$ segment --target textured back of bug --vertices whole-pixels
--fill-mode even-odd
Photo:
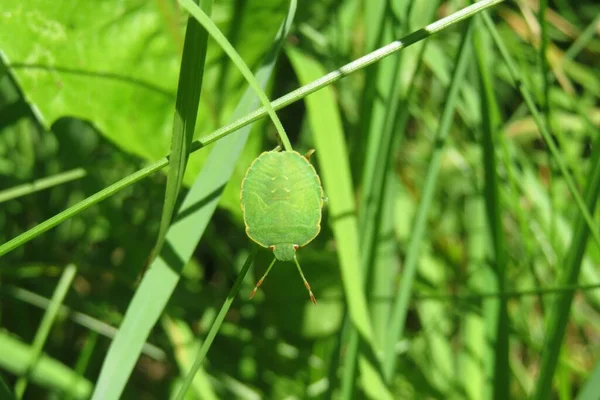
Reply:
[[[310,163],[302,156],[295,152],[266,152],[256,159],[249,169],[243,182],[241,196],[244,219],[248,236],[258,243],[266,247],[279,244],[290,244],[302,246],[314,239],[320,231],[321,211],[323,193],[318,175]]]

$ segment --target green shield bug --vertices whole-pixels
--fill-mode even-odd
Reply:
[[[249,238],[260,245],[273,250],[274,258],[264,275],[257,283],[250,296],[252,298],[276,261],[294,261],[309,293],[312,302],[316,305],[316,300],[297,260],[296,250],[312,241],[319,234],[323,204],[323,191],[319,177],[308,159],[312,151],[303,156],[295,151],[282,151],[275,150],[263,153],[253,161],[246,173],[241,185],[241,204],[246,232]]]

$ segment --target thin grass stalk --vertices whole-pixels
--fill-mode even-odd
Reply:
[[[150,258],[150,262],[158,255],[165,241],[166,234],[171,223],[178,196],[183,180],[190,152],[190,147],[193,140],[203,79],[208,40],[208,33],[194,18],[188,17],[179,77],[169,159],[170,161],[165,191],[165,195],[157,240]],[[200,2],[200,7],[210,16],[213,0],[195,0]]]
[[[86,177],[87,173],[83,168],[77,168],[72,170],[63,172],[47,177],[35,180],[32,182],[19,185],[0,191],[0,203],[15,199],[27,195],[49,188]]]
[[[497,169],[496,146],[500,118],[499,111],[494,92],[490,63],[486,56],[487,52],[482,41],[482,33],[477,28],[473,35],[474,48],[482,91],[481,108],[483,137],[482,144],[482,160],[484,167],[484,196],[487,213],[488,225],[491,232],[493,251],[493,262],[496,278],[497,287],[501,293],[506,292],[506,257],[507,251],[505,247],[502,220],[502,208]],[[508,398],[510,385],[509,346],[509,322],[506,297],[501,297],[496,305],[497,310],[495,326],[496,330],[493,334],[493,346],[495,350],[493,373],[493,399],[500,399]]]
[[[591,214],[587,208],[584,199],[576,188],[574,180],[569,172],[566,164],[561,157],[560,152],[553,139],[543,118],[535,104],[533,97],[525,85],[520,73],[507,49],[497,31],[491,18],[485,13],[483,13],[483,20],[496,46],[500,52],[504,60],[510,75],[524,100],[546,144],[550,150],[559,169],[578,207],[584,218],[597,245],[600,246],[600,232]]]
[[[471,5],[408,35],[401,40],[395,41],[372,52],[330,73],[283,96],[271,103],[274,110],[278,110],[291,104],[317,91],[398,51],[443,30],[484,10],[500,3],[505,0],[484,0]],[[0,256],[11,251],[95,204],[113,195],[117,192],[147,177],[163,168],[169,164],[169,159],[165,157],[128,176],[61,212],[5,243],[0,246]],[[241,118],[193,142],[190,149],[190,153],[197,151],[218,140],[267,115],[266,109],[263,106]]]
[[[468,41],[471,29],[471,21],[467,22],[457,56],[450,86],[448,90],[446,99],[435,140],[433,153],[427,171],[420,203],[416,214],[401,281],[391,315],[391,319],[384,349],[383,373],[387,383],[391,383],[394,374],[397,361],[396,344],[402,337],[404,333],[405,321],[408,310],[414,280],[416,275],[421,245],[425,232],[428,215],[432,204],[445,142],[447,138],[456,108],[461,87],[468,64],[470,52]]]
[[[540,373],[533,398],[543,400],[551,397],[552,383],[569,319],[573,296],[572,291],[558,295],[548,316],[545,332],[545,338],[541,361]],[[574,232],[570,246],[563,262],[564,266],[558,279],[559,285],[573,285],[577,283],[590,231],[584,218],[580,213],[575,224]],[[594,211],[600,192],[600,140],[596,140],[595,152],[591,166],[588,183],[585,194],[586,202],[586,210]],[[598,132],[596,129],[596,137]]]
[[[56,317],[78,269],[73,265],[68,265],[63,272],[53,294],[51,302],[44,315],[34,338],[29,362],[23,376],[18,379],[15,385],[15,394],[18,400],[22,398],[27,388],[29,376],[42,356],[42,351]]]
[[[230,307],[238,293],[244,278],[253,262],[258,251],[259,247],[255,244],[252,250],[248,256],[234,284],[228,293],[227,297],[215,319],[205,339],[197,353],[195,361],[190,370],[187,374],[183,382],[177,395],[176,400],[183,400],[195,376],[202,364],[215,338]]]

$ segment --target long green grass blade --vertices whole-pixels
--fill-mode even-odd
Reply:
[[[72,170],[60,173],[52,176],[39,179],[32,182],[20,185],[0,191],[0,203],[1,203],[37,192],[45,189],[63,184],[75,180],[80,179],[86,176],[86,171],[80,167]]]
[[[329,199],[328,207],[330,215],[329,223],[334,233],[345,293],[351,319],[355,327],[376,357],[379,355],[374,338],[364,290],[363,280],[360,268],[359,235],[348,156],[341,120],[333,90],[324,90],[306,99],[309,121],[313,134],[323,185]],[[361,357],[359,365],[365,391],[371,394],[372,398],[391,399],[392,395],[388,391],[379,372],[366,357]],[[286,52],[301,83],[309,81],[322,74],[322,65],[295,49],[286,48]]]
[[[487,212],[488,223],[493,250],[492,263],[494,267],[496,286],[500,292],[504,292],[506,288],[506,257],[507,251],[505,247],[504,232],[502,222],[502,209],[497,168],[496,145],[498,134],[497,128],[500,120],[498,108],[494,93],[491,63],[486,55],[490,53],[483,43],[482,33],[477,28],[473,34],[474,47],[482,92],[481,101],[482,129],[483,133],[482,148],[482,163],[484,167],[484,195]],[[509,322],[506,298],[501,297],[495,306],[497,310],[495,326],[496,330],[492,334],[493,345],[495,350],[493,374],[493,397],[497,399],[508,398],[509,394],[510,380],[509,353]]]
[[[269,100],[258,82],[244,61],[214,23],[210,19],[192,0],[178,0],[181,5],[204,27],[229,57],[236,66],[260,100],[263,106],[266,110],[277,130],[280,139],[286,151],[291,151],[292,147],[284,128]]]
[[[77,269],[74,265],[69,265],[65,268],[53,294],[51,302],[44,315],[33,341],[32,348],[29,361],[25,369],[24,374],[15,384],[15,394],[18,399],[22,398],[28,385],[29,378],[35,368],[41,357],[43,349],[53,324],[60,308],[75,276]]]
[[[207,50],[208,34],[194,18],[188,18],[178,84],[177,95],[172,133],[171,149],[169,157],[170,161],[162,213],[157,240],[151,259],[158,255],[164,243],[167,231],[171,221],[185,172],[195,128],[201,91]],[[201,0],[200,7],[210,16],[212,7],[212,0]]]
[[[404,333],[405,322],[414,280],[416,275],[420,253],[420,249],[425,233],[427,219],[431,208],[445,142],[452,122],[465,72],[468,65],[470,50],[467,39],[470,38],[470,31],[471,21],[469,21],[457,56],[452,81],[447,93],[446,100],[437,131],[433,153],[426,174],[421,199],[415,219],[403,271],[402,279],[399,286],[391,315],[391,319],[384,349],[384,357],[383,366],[384,376],[387,382],[391,382],[394,373],[397,360],[396,349],[396,344],[402,337]]]
[[[481,11],[500,3],[505,0],[484,0],[456,12],[427,26],[355,60],[338,69],[319,78],[275,100],[271,105],[275,111],[291,104],[319,90],[388,56],[429,36],[438,33],[448,27],[472,16]],[[0,246],[0,256],[6,254],[84,210],[158,171],[169,164],[169,159],[166,157],[126,177],[30,229],[5,243]],[[189,152],[195,152],[257,120],[267,115],[266,109],[262,107],[250,113],[219,129],[193,142]]]
[[[342,125],[334,94],[330,89],[318,92],[307,99],[308,116],[314,139],[323,185],[328,197],[329,223],[333,229],[337,244],[338,255],[342,272],[345,293],[353,323],[367,342],[374,348],[373,335],[361,278],[359,263],[358,230],[351,177]],[[286,48],[286,52],[300,81],[309,82],[316,76],[321,76],[322,67],[314,60],[291,48]]]
[[[165,245],[144,276],[128,308],[119,331],[112,344],[106,357],[92,399],[116,399],[120,397],[140,353],[143,344],[162,313],[179,280],[182,269],[191,257],[215,211],[221,194],[232,174],[239,155],[243,149],[250,130],[250,125],[236,134],[219,141],[211,151],[205,165],[183,202],[167,234]],[[295,10],[292,6],[288,15],[264,64],[257,73],[258,79],[264,86],[271,74],[277,55],[290,27]],[[234,120],[256,106],[256,100],[252,90],[248,89],[242,98],[233,116]]]
[[[201,366],[203,361],[207,354],[222,324],[224,319],[228,312],[231,305],[236,297],[244,278],[253,262],[258,251],[259,247],[255,245],[246,260],[234,284],[230,290],[206,337],[196,356],[195,360],[191,368],[187,374],[175,400],[183,400],[197,373]]]
[[[552,381],[556,369],[569,319],[573,297],[573,292],[558,294],[549,312],[545,332],[545,343],[543,348],[540,373],[535,392],[534,398],[540,400],[551,397]],[[565,257],[558,281],[559,285],[575,285],[578,280],[590,230],[585,217],[580,213],[575,223],[574,232],[569,249]],[[600,150],[596,147],[593,161],[585,194],[585,209],[594,212],[600,192]],[[596,146],[600,142],[596,139]]]

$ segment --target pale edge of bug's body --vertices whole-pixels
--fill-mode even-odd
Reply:
[[[277,259],[284,261],[294,261],[309,293],[312,301],[316,304],[316,301],[300,267],[295,254],[297,249],[306,245],[316,238],[320,232],[322,217],[322,210],[324,202],[324,193],[320,179],[313,165],[309,162],[308,157],[311,153],[306,156],[294,151],[284,152],[272,151],[268,151],[260,154],[251,164],[248,168],[242,182],[240,194],[240,202],[247,236],[259,245],[266,248],[270,248],[275,254],[275,258],[263,276],[257,284],[250,297],[252,297],[274,264]],[[250,198],[244,195],[248,176],[256,168],[258,164],[265,156],[270,154],[277,157],[280,153],[282,157],[293,154],[297,159],[302,161],[301,165],[309,167],[310,173],[309,178],[314,178],[318,189],[318,217],[316,223],[308,224],[308,237],[297,243],[289,242],[281,242],[272,238],[268,241],[275,243],[265,243],[254,236],[250,229],[252,224],[248,220],[245,202],[248,202]],[[278,162],[271,163],[270,167],[278,167]],[[278,176],[288,179],[286,175],[278,172]],[[290,189],[282,188],[289,193]],[[265,198],[257,196],[261,201]],[[274,181],[276,176],[269,178]],[[274,188],[271,193],[274,193],[277,188]],[[258,236],[264,236],[264,231]],[[254,226],[258,222],[254,219]],[[285,245],[278,248],[276,245]],[[310,232],[314,229],[314,234]]]

